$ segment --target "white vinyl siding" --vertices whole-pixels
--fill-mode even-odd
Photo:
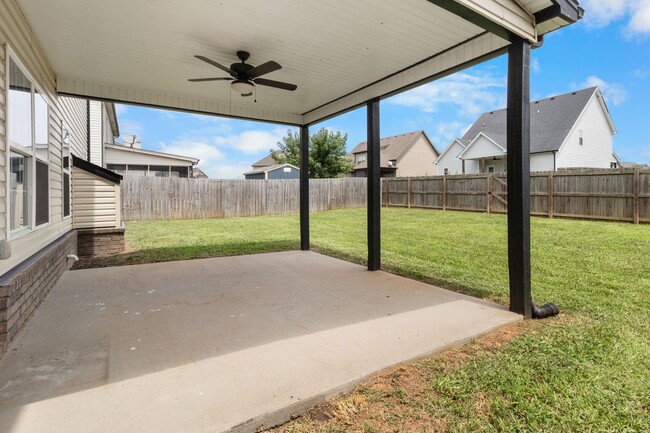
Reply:
[[[71,219],[62,219],[61,131],[63,122],[74,124],[85,130],[85,107],[85,101],[75,99],[74,107],[80,109],[68,110],[55,93],[55,76],[47,60],[22,13],[13,1],[1,1],[0,6],[0,225],[0,237],[7,239],[7,172],[6,168],[7,154],[7,109],[6,105],[7,87],[6,64],[9,47],[17,60],[24,66],[25,70],[32,78],[49,106],[49,161],[50,165],[49,184],[49,223],[20,236],[9,237],[12,253],[8,259],[0,261],[0,276],[62,235],[71,230]],[[72,152],[82,157],[86,154],[81,146],[75,142]],[[78,141],[84,137],[77,137]]]
[[[59,97],[58,99],[64,120],[64,126],[70,134],[70,147],[71,153],[85,160],[88,160],[88,101],[83,99],[66,97]]]
[[[73,183],[72,188],[73,228],[77,229],[90,228],[113,228],[121,226],[120,207],[120,186],[102,178],[94,175],[74,166],[72,172]]]
[[[454,140],[438,159],[437,164],[437,175],[444,175],[444,168],[448,169],[448,174],[463,174],[463,166],[462,161],[458,157],[464,148],[458,141]]]
[[[103,166],[102,149],[103,144],[102,129],[102,103],[98,101],[88,101],[88,114],[90,130],[89,129],[90,141],[89,149],[90,153],[89,162],[99,166]]]
[[[610,163],[612,159],[612,146],[613,142],[612,133],[599,99],[599,93],[596,91],[586,106],[583,112],[557,154],[557,168],[577,167],[582,168],[610,168]],[[583,138],[583,145],[579,144],[581,130]]]
[[[530,158],[530,172],[550,171],[554,171],[554,153],[549,152],[542,153],[532,154]]]
[[[487,158],[485,157],[503,156],[505,153],[503,149],[498,146],[491,140],[480,134],[466,147],[466,148],[462,158],[466,160],[468,159]]]

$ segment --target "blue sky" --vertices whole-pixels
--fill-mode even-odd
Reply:
[[[619,134],[614,137],[614,150],[622,160],[650,163],[650,136],[645,128],[650,118],[650,0],[585,0],[581,3],[587,11],[584,19],[578,23],[548,35],[542,48],[533,51],[531,65],[531,100],[539,99],[595,85],[600,86]],[[211,178],[238,178],[280,141],[288,127],[132,106],[118,105],[117,110],[121,134],[139,134],[143,148],[198,157],[201,161],[199,165]],[[381,102],[381,137],[424,129],[439,150],[444,149],[453,137],[461,136],[481,113],[505,107],[507,57],[501,57]],[[360,109],[312,126],[312,132],[323,126],[348,133],[348,150],[366,139],[365,109]]]

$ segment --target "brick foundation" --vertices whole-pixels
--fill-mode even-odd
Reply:
[[[78,253],[79,257],[89,257],[102,256],[120,253],[124,251],[125,245],[124,228],[102,228],[98,229],[78,229]]]
[[[66,258],[68,254],[77,254],[77,235],[76,231],[71,231],[55,241],[14,268],[0,277],[0,358],[4,355],[9,345],[34,313],[36,309],[45,298],[50,290],[58,281],[61,275],[74,263]]]

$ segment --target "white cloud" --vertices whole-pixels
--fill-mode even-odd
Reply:
[[[455,107],[459,115],[466,117],[474,117],[489,109],[496,109],[505,105],[506,76],[495,76],[488,73],[471,74],[467,73],[457,73],[451,76],[416,88],[388,99],[387,102],[409,107],[417,108],[425,112],[438,112],[443,105],[450,105]]]
[[[233,134],[225,136],[218,136],[214,138],[214,142],[220,146],[226,146],[231,148],[236,151],[250,155],[257,154],[263,151],[268,151],[273,148],[277,148],[277,143],[281,141],[283,136],[286,134],[286,129],[280,128],[276,128],[271,131],[255,130],[245,131],[239,134]]]
[[[650,35],[650,1],[646,0],[584,0],[585,16],[584,20],[588,26],[596,28],[601,28],[606,26],[613,22],[623,19],[627,19],[625,31],[629,36],[640,35]]]
[[[533,57],[531,60],[531,65],[530,63],[531,71],[535,73],[539,73],[541,71],[541,67],[540,63],[538,59]]]
[[[216,167],[208,173],[206,171],[210,178],[219,179],[231,179],[244,178],[243,173],[247,172],[252,170],[250,163],[241,163],[222,164]],[[203,165],[199,163],[199,168],[203,169]]]
[[[118,103],[114,104],[114,105],[117,117],[126,113],[128,108],[127,105],[121,104],[116,104]]]
[[[119,120],[119,128],[122,135],[133,134],[141,136],[144,132],[144,128],[143,124],[135,120],[126,118]]]
[[[616,106],[622,104],[627,98],[627,92],[623,85],[616,83],[609,83],[596,76],[588,76],[584,83],[579,86],[581,88],[598,86],[603,94],[606,102]]]

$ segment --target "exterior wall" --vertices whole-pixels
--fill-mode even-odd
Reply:
[[[102,123],[103,119],[103,104],[98,101],[88,101],[88,107],[89,111],[88,115],[90,128],[89,135],[90,145],[89,143],[90,153],[89,162],[99,166],[103,166],[103,130],[102,132],[103,127]]]
[[[463,174],[463,167],[462,160],[459,159],[458,156],[462,151],[464,149],[463,146],[456,141],[453,141],[445,151],[439,159],[437,163],[437,175],[444,175],[444,169],[447,168],[449,174]]]
[[[265,174],[263,173],[259,173],[255,174],[245,175],[245,179],[250,180],[264,180],[265,178]]]
[[[401,157],[396,163],[397,167],[396,177],[401,177],[424,176],[436,174],[436,167],[434,163],[438,156],[434,149],[430,146],[425,138],[422,135]]]
[[[72,153],[85,160],[88,160],[88,101],[83,99],[64,97],[58,97],[58,102],[61,108],[63,123],[63,128],[67,129],[70,134],[70,148]]]
[[[553,152],[548,152],[544,153],[539,153],[531,155],[530,162],[530,172],[548,171],[552,171],[555,169],[554,164],[554,160],[555,156]]]
[[[284,179],[300,179],[300,171],[295,169],[291,167],[282,167],[271,171],[267,172],[267,179],[271,180]],[[284,171],[285,168],[290,169],[289,173]]]
[[[0,276],[16,266],[52,242],[71,230],[71,217],[63,218],[61,148],[62,125],[69,125],[71,133],[71,152],[85,159],[87,145],[84,134],[86,130],[86,100],[66,100],[57,96],[55,92],[56,79],[46,57],[22,13],[14,0],[0,1],[0,235],[0,239],[7,239],[11,248],[11,254],[8,259],[0,260]],[[8,159],[7,124],[7,86],[6,65],[8,53],[7,45],[34,81],[49,106],[49,167],[50,171],[49,188],[49,201],[50,209],[49,222],[39,227],[20,235],[8,233],[7,176],[6,164]]]
[[[128,148],[120,149],[121,146],[105,146],[105,164],[110,164],[123,165],[127,164],[132,165],[147,165],[178,166],[192,167],[192,162],[186,160],[173,158],[162,155],[152,155],[128,150]]]
[[[466,149],[466,151],[463,156],[463,159],[474,159],[498,156],[502,156],[506,153],[490,140],[483,136],[478,136]]]
[[[557,168],[582,167],[595,168],[610,168],[610,163],[612,159],[613,143],[612,133],[598,98],[599,93],[595,93],[574,127],[557,153]],[[584,145],[579,144],[580,131],[583,131]]]
[[[74,263],[66,258],[68,254],[77,254],[77,233],[73,231],[66,234],[40,251],[18,267],[0,277],[0,358],[6,352],[9,345],[29,319],[64,272]]]
[[[77,229],[88,228],[117,228],[121,227],[121,211],[120,186],[85,171],[77,167],[73,167],[72,176],[72,202],[73,228]]]
[[[85,229],[77,230],[78,240],[78,257],[92,257],[116,254],[124,251],[125,247],[125,228],[113,228],[111,229]]]
[[[475,174],[479,173],[479,168],[480,168],[478,160],[466,160],[464,161],[465,165],[465,174]]]

